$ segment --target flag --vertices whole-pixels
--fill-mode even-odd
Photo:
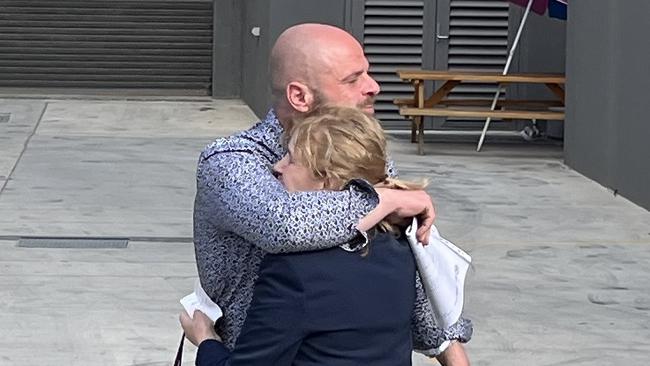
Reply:
[[[549,0],[549,16],[555,18],[567,20],[567,16],[568,0]]]
[[[532,11],[537,13],[541,15],[544,15],[549,5],[549,0],[532,0],[533,2],[531,9]],[[521,6],[525,8],[527,7],[530,0],[510,0],[510,2],[514,3]]]

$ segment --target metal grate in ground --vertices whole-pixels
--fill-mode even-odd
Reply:
[[[123,238],[67,238],[37,237],[21,237],[17,243],[17,247],[28,248],[70,249],[126,249],[130,240]]]

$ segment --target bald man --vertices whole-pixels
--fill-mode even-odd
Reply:
[[[388,215],[405,218],[418,215],[424,218],[417,236],[425,243],[435,215],[431,199],[424,191],[400,191],[374,188],[362,181],[352,181],[344,191],[328,191],[288,193],[275,178],[270,168],[285,155],[281,140],[283,131],[291,128],[293,120],[306,114],[322,103],[359,107],[369,114],[374,113],[374,99],[380,88],[368,73],[369,66],[361,45],[348,33],[336,27],[317,24],[303,24],[287,29],[278,39],[272,50],[270,60],[272,107],[265,119],[248,130],[226,138],[219,138],[203,150],[198,163],[194,221],[194,240],[197,265],[201,284],[211,298],[222,308],[224,315],[214,326],[226,350],[232,350],[241,331],[251,299],[261,260],[266,253],[285,253],[318,250],[343,245],[360,246],[369,240],[366,232]],[[413,345],[416,350],[431,356],[438,355],[451,340],[468,341],[472,333],[471,322],[463,319],[449,329],[437,329],[419,281],[413,319]],[[450,350],[464,354],[458,343],[444,353],[450,355]],[[390,167],[389,174],[396,175]]]
[[[335,104],[360,108],[369,114],[374,114],[374,100],[380,89],[378,84],[368,73],[368,62],[360,45],[355,38],[339,28],[315,24],[304,24],[290,28],[281,35],[272,49],[270,61],[271,85],[274,107],[277,118],[284,127],[289,127],[293,117],[302,115],[321,103]]]

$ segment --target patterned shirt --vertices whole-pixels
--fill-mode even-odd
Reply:
[[[210,297],[222,308],[224,315],[215,326],[226,347],[232,350],[243,325],[252,297],[260,263],[265,253],[284,253],[331,248],[359,238],[356,224],[378,204],[378,195],[368,183],[355,179],[343,191],[287,192],[271,171],[272,166],[284,156],[285,150],[281,143],[283,128],[271,109],[264,120],[247,130],[226,138],[220,138],[205,148],[200,157],[197,170],[197,191],[194,210],[194,243],[199,276],[202,286]],[[426,354],[435,354],[434,349],[448,339],[456,339],[466,342],[471,337],[472,329],[470,320],[463,319],[448,329],[442,330],[435,327],[431,310],[418,276],[416,280],[417,293],[413,316],[414,349]]]

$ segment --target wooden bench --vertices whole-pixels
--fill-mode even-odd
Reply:
[[[503,119],[564,120],[564,112],[548,111],[552,107],[565,107],[565,94],[563,86],[565,82],[565,75],[555,74],[512,74],[467,72],[423,70],[398,70],[397,74],[403,80],[411,83],[414,88],[413,99],[395,99],[394,104],[398,105],[400,114],[412,118],[411,135],[412,142],[418,142],[418,153],[423,154],[424,117],[494,118]],[[556,97],[556,100],[497,100],[493,109],[491,100],[451,99],[446,99],[450,92],[462,82],[472,82],[495,83],[500,89],[502,85],[518,83],[545,84]],[[444,82],[431,96],[425,99],[424,85],[425,81],[440,81]],[[487,129],[488,119],[485,126],[484,133]]]

